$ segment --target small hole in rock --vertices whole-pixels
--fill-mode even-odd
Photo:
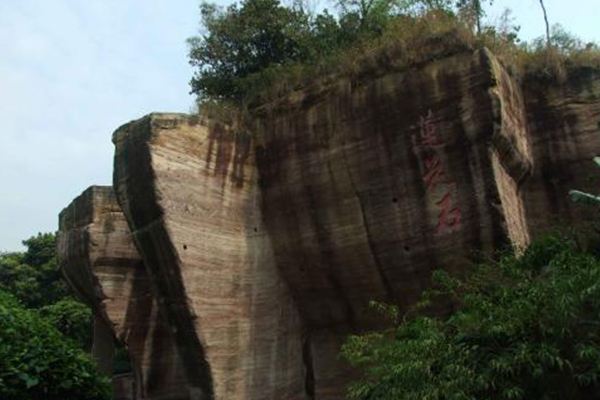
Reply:
[[[410,252],[410,247],[408,246],[404,246],[404,250],[408,252],[409,250]]]
[[[256,228],[254,228],[254,232],[258,232],[258,229]]]
[[[184,244],[183,247],[184,250],[187,250],[187,245]]]
[[[393,203],[397,203],[398,201],[398,199],[397,198],[393,198],[392,201]]]

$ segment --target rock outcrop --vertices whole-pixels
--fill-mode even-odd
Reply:
[[[208,125],[199,119],[175,114],[154,114],[122,127],[113,134],[116,147],[114,186],[145,264],[156,284],[158,300],[165,303],[169,320],[174,329],[176,341],[187,349],[183,357],[190,381],[199,397],[234,400],[259,399],[305,399],[305,373],[303,361],[303,329],[296,306],[286,285],[278,272],[272,246],[261,216],[260,199],[251,138],[218,125]]]
[[[380,327],[385,323],[366,309],[372,299],[409,307],[430,284],[431,271],[441,269],[463,274],[485,254],[508,245],[522,246],[549,228],[549,220],[573,222],[581,212],[569,204],[566,192],[572,188],[590,190],[591,155],[600,149],[596,123],[600,118],[600,73],[585,70],[559,85],[524,84],[511,76],[488,50],[464,51],[409,69],[388,69],[370,77],[336,78],[251,109],[246,124],[231,126],[184,114],[152,114],[122,126],[114,133],[115,153],[114,189],[119,203],[119,229],[94,228],[107,225],[98,217],[85,223],[65,212],[61,217],[61,259],[72,284],[119,337],[129,337],[132,354],[137,340],[121,333],[126,323],[98,292],[99,284],[108,298],[122,296],[121,308],[143,294],[150,309],[158,311],[145,323],[156,327],[168,325],[170,335],[161,336],[179,358],[168,352],[180,374],[160,387],[180,381],[180,394],[155,395],[147,390],[140,398],[243,400],[331,400],[344,398],[345,386],[356,375],[337,355],[347,334]],[[95,261],[98,246],[113,260],[121,253],[117,244],[127,241],[129,254],[121,259],[138,260],[117,276],[143,275],[145,289],[132,290],[131,285],[110,293],[110,280],[97,265],[125,265]],[[77,229],[100,230],[104,241],[83,237]]]
[[[132,240],[128,226],[111,187],[93,186],[86,190],[61,212],[58,247],[62,270],[67,280],[76,293],[93,311],[95,316],[93,354],[106,374],[112,373],[112,362],[115,338],[125,345],[129,353],[136,380],[136,398],[188,399],[186,378],[171,334],[171,330],[151,293],[146,270]]]

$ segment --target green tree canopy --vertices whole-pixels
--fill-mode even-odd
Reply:
[[[52,233],[40,233],[22,242],[28,249],[24,252],[17,252],[0,254],[0,289],[12,295],[26,308],[35,309],[50,323],[61,332],[76,342],[82,348],[87,350],[91,349],[92,323],[91,312],[87,306],[75,299],[63,278],[58,263],[56,253],[56,235]]]
[[[189,57],[190,63],[198,69],[191,82],[192,92],[202,96],[215,98],[236,99],[242,96],[244,89],[244,79],[269,67],[301,60],[306,54],[306,47],[302,45],[309,27],[308,15],[299,10],[294,10],[280,5],[279,0],[245,0],[240,5],[234,4],[223,10],[214,4],[202,3],[200,7],[202,25],[207,32],[201,37],[193,37],[188,40],[190,48]]]
[[[238,102],[255,87],[256,80],[268,80],[268,74],[260,74],[274,68],[298,64],[309,64],[364,39],[376,37],[382,34],[397,8],[396,0],[342,0],[336,3],[340,11],[339,17],[335,17],[326,10],[316,15],[309,14],[303,7],[285,7],[277,0],[243,0],[239,5],[235,3],[224,10],[213,3],[202,3],[200,7],[202,34],[188,39],[190,64],[197,69],[190,83],[193,92],[203,99]]]
[[[50,323],[54,327],[67,337],[74,341],[80,348],[87,350],[91,349],[93,336],[92,321],[93,323],[91,309],[79,301],[68,298],[59,300],[55,303],[43,307],[38,310],[40,316]]]
[[[22,242],[28,249],[23,253],[10,253],[0,254],[0,287],[11,293],[16,297],[26,306],[30,308],[37,308],[51,304],[66,297],[70,297],[70,291],[62,278],[56,255],[56,235],[52,233],[41,233]]]

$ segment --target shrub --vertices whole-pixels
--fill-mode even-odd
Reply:
[[[600,261],[594,256],[579,249],[573,239],[552,235],[532,245],[520,256],[505,256],[498,262],[480,266],[466,279],[460,280],[440,271],[434,274],[435,288],[429,291],[415,310],[395,327],[386,331],[351,336],[343,348],[343,355],[355,366],[364,372],[362,379],[349,387],[351,398],[376,400],[403,399],[441,400],[456,399],[590,399],[600,397]],[[425,305],[442,298],[457,304],[460,310],[446,318],[426,316],[422,311]]]
[[[89,307],[78,301],[66,298],[50,305],[42,307],[38,310],[41,316],[64,335],[72,340],[81,348],[86,350],[90,350],[92,346],[92,313]]]
[[[72,341],[66,338],[47,321],[42,318],[36,311],[24,309],[15,298],[0,290],[0,399],[5,400],[107,400],[111,398],[110,387],[108,379],[100,375],[95,366],[86,354]]]
[[[71,297],[70,291],[62,277],[56,256],[56,235],[52,233],[41,233],[22,242],[27,248],[27,252],[5,253],[0,253],[0,288],[12,294],[28,308],[38,308],[55,302],[61,299]]]

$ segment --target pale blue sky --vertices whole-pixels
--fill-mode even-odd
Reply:
[[[91,184],[111,184],[113,147],[110,140],[112,132],[121,124],[152,111],[188,112],[192,103],[188,83],[192,73],[187,63],[185,39],[196,33],[198,26],[198,0],[0,0],[0,250],[18,250],[21,241],[37,233],[57,230],[57,214],[75,197]],[[600,0],[546,0],[551,21],[560,23],[586,40],[600,41]],[[512,8],[525,38],[542,35],[544,31],[538,0],[496,0],[496,4],[489,12],[491,20],[499,15],[503,6]]]

